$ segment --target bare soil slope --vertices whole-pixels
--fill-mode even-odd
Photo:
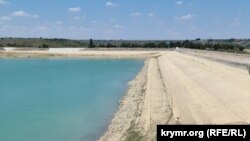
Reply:
[[[200,58],[191,56],[176,52],[169,52],[159,58],[159,63],[163,78],[168,94],[171,98],[173,105],[173,110],[174,118],[181,124],[225,124],[246,123],[250,123],[250,76],[246,70],[239,69],[228,66]]]

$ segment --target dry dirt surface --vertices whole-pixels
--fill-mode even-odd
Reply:
[[[230,65],[235,65],[237,67],[243,67],[250,66],[250,55],[248,54],[243,54],[231,53],[221,52],[211,51],[201,50],[185,49],[181,48],[183,49],[176,50],[179,52],[195,56],[209,59],[220,62],[229,64]]]
[[[48,50],[18,50],[11,48],[7,49],[9,50],[0,51],[0,57],[9,57],[22,58],[41,57],[61,57],[65,58],[66,57],[70,57],[91,58],[149,58],[155,56],[157,56],[163,52],[165,51],[144,50],[123,50],[125,51],[113,50],[87,50],[83,49],[83,50],[76,49],[66,48],[58,48],[54,49],[52,48]]]
[[[250,52],[250,49],[245,49],[246,52]]]
[[[200,58],[176,52],[167,52],[159,58],[159,64],[165,86],[168,94],[171,100],[174,119],[180,124],[239,124],[237,123],[250,124],[250,76],[246,70],[240,69]]]

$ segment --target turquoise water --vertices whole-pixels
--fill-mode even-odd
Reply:
[[[119,101],[125,93],[128,86],[127,82],[133,79],[140,70],[143,65],[143,60],[114,60],[108,59],[104,60],[70,59],[0,59],[0,140],[3,141],[90,141],[95,140],[103,133],[119,105]]]

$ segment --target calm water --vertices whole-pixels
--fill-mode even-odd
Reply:
[[[143,65],[143,60],[95,60],[73,59],[0,59],[0,140],[3,141],[89,141],[96,140],[102,134],[118,107],[119,101],[126,91],[127,87],[127,82],[131,80],[139,71]]]

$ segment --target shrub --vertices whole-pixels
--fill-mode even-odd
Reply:
[[[244,51],[245,48],[241,46],[239,48],[240,51]]]
[[[91,40],[90,38],[88,47],[90,48],[94,48],[95,46],[92,38]]]
[[[39,46],[39,48],[49,48],[49,45],[45,44],[41,44],[43,45]]]

